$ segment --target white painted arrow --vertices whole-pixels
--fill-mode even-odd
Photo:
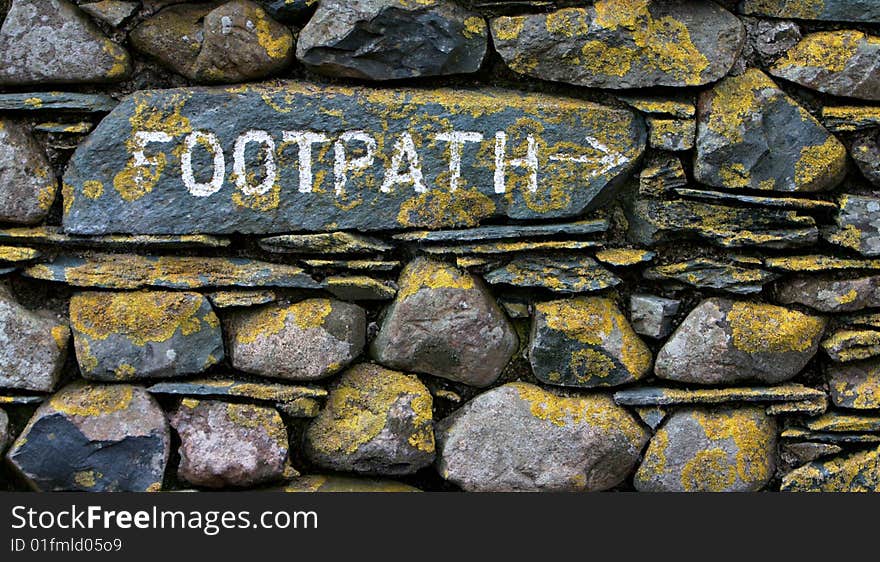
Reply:
[[[599,157],[593,156],[579,156],[565,153],[561,153],[549,156],[549,160],[554,161],[566,161],[587,164],[598,164],[598,174],[603,174],[612,169],[627,162],[628,158],[624,154],[611,149],[606,145],[594,137],[586,136],[584,141],[592,148],[603,154]]]

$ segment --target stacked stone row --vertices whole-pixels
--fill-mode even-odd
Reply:
[[[228,2],[13,0],[0,31],[0,180],[0,254],[7,278],[0,300],[0,398],[10,415],[0,415],[10,486],[28,485],[39,490],[135,490],[275,486],[294,491],[368,489],[561,490],[720,491],[793,490],[867,491],[880,487],[880,261],[880,48],[880,9],[844,0],[711,2],[702,0],[599,0],[586,7],[487,2],[477,7],[445,1],[232,1]],[[72,150],[124,93],[148,88],[304,76],[318,83],[328,77],[380,82],[453,75],[449,82],[558,90],[637,110],[648,124],[648,149],[633,178],[623,178],[612,202],[586,216],[551,225],[506,224],[461,230],[402,232],[371,236],[342,232],[236,239],[200,235],[71,237],[59,228],[58,178]],[[77,92],[49,92],[62,84]]]

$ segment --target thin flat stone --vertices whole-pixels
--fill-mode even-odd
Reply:
[[[91,122],[86,121],[74,122],[64,122],[50,121],[36,124],[33,129],[41,132],[61,134],[86,134],[91,131],[94,126]]]
[[[809,416],[816,416],[825,413],[828,407],[828,399],[824,396],[813,399],[775,403],[768,406],[765,410],[768,415],[782,415],[797,414]]]
[[[479,244],[467,244],[452,246],[435,246],[420,248],[423,253],[435,255],[445,255],[487,254],[485,255],[512,253],[538,251],[579,250],[601,247],[604,243],[600,241],[589,241],[566,240],[562,241],[541,241],[503,242]]]
[[[35,111],[52,110],[75,111],[93,113],[103,113],[112,111],[119,103],[110,96],[102,94],[88,94],[68,92],[28,92],[26,93],[0,93],[0,110],[7,111]]]
[[[0,395],[0,404],[5,405],[30,405],[42,403],[46,398],[46,396],[33,396],[11,395],[2,394],[4,395]]]
[[[836,406],[843,408],[862,410],[880,408],[880,359],[870,359],[872,360],[840,364],[831,364],[826,366],[826,374],[831,399]]]
[[[824,106],[821,113],[822,121],[826,128],[833,132],[852,132],[876,127],[880,125],[880,106],[848,106]]]
[[[180,289],[192,288],[233,286],[246,287],[279,287],[317,289],[322,286],[297,266],[270,263],[241,258],[154,256],[145,256],[125,254],[94,254],[88,257],[62,256],[49,263],[34,265],[24,270],[24,275],[31,278],[68,283],[75,286],[121,289],[131,289],[150,286]]]
[[[0,246],[0,262],[12,263],[25,262],[38,258],[42,254],[37,250],[32,248],[11,246]]]
[[[194,234],[190,235],[116,235],[94,236],[74,236],[66,234],[58,227],[52,226],[38,226],[0,229],[0,242],[15,243],[20,242],[59,245],[74,247],[115,248],[129,247],[156,248],[173,248],[177,249],[194,248],[222,248],[230,245],[230,239],[215,236]]]
[[[614,393],[614,399],[617,404],[631,406],[664,406],[686,404],[715,404],[727,402],[794,402],[823,399],[826,395],[823,391],[795,383],[788,383],[779,385],[764,387],[756,386],[724,388],[705,388],[689,390],[675,387],[649,386],[618,391]]]
[[[864,329],[856,330],[842,329],[834,332],[822,341],[821,345],[831,360],[838,362],[846,362],[870,358],[880,355],[880,330]]]
[[[277,253],[320,254],[356,254],[380,252],[385,252],[393,249],[393,246],[375,238],[346,232],[332,232],[328,233],[284,235],[261,239],[260,247],[267,251]]]
[[[619,96],[620,100],[643,113],[652,114],[669,115],[679,118],[693,118],[696,114],[696,107],[693,99],[653,96]]]
[[[260,402],[290,402],[302,398],[323,398],[327,396],[327,391],[321,388],[307,386],[273,383],[250,382],[232,379],[218,378],[220,379],[200,379],[184,381],[171,381],[154,384],[146,388],[151,394],[207,397],[216,398],[235,397],[246,398]]]
[[[773,197],[746,195],[742,194],[678,187],[674,189],[675,193],[683,197],[725,203],[739,203],[763,207],[810,211],[836,211],[838,207],[834,202],[814,199],[806,199],[790,197]]]
[[[397,295],[397,290],[384,281],[366,276],[329,276],[323,280],[323,288],[335,296],[344,300],[392,300]]]
[[[752,294],[762,292],[764,284],[768,283],[778,278],[778,274],[760,269],[734,265],[707,258],[697,258],[697,259],[649,268],[643,272],[644,279],[659,281],[674,281],[687,284],[699,288],[719,289],[736,294]]]
[[[340,269],[356,271],[389,272],[399,269],[402,265],[400,261],[392,260],[346,260],[308,259],[300,262],[312,268],[321,269]]]
[[[852,444],[875,443],[880,442],[880,434],[872,433],[847,433],[819,432],[798,428],[787,428],[779,435],[784,439],[796,439],[823,443],[838,444]]]
[[[213,292],[207,295],[213,306],[217,308],[246,307],[270,303],[276,301],[279,297],[274,291],[268,290],[258,290],[254,291],[219,291]]]
[[[830,412],[818,418],[811,419],[806,422],[807,428],[814,431],[835,432],[880,432],[880,416],[867,414],[852,414],[836,412]]]
[[[764,265],[769,268],[787,272],[813,272],[860,269],[874,270],[880,268],[880,259],[859,259],[839,258],[831,256],[817,254],[813,255],[785,256],[769,257],[764,259]]]
[[[651,262],[656,257],[656,253],[652,251],[642,249],[620,248],[609,248],[598,251],[595,255],[596,259],[601,262],[616,267],[628,267]]]
[[[469,242],[552,236],[557,235],[579,235],[599,233],[607,231],[610,223],[604,219],[597,219],[568,223],[533,225],[508,225],[479,227],[470,229],[408,232],[395,235],[391,238],[396,240],[412,242]]]
[[[620,284],[621,280],[588,256],[561,256],[523,255],[515,258],[503,266],[492,270],[482,276],[489,285],[508,285],[520,287],[544,288],[557,293],[575,293],[599,291]]]
[[[773,17],[836,22],[853,22],[880,23],[880,5],[873,0],[743,0],[739,5],[738,11],[744,14]]]

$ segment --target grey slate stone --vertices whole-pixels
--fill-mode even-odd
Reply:
[[[855,138],[850,150],[850,154],[853,160],[864,177],[875,187],[880,188],[880,129],[875,129],[868,132],[862,133]]]
[[[0,119],[0,221],[27,224],[37,223],[45,218],[55,199],[58,183],[50,163],[44,151],[24,125],[7,119]]]
[[[657,339],[666,337],[672,330],[674,317],[677,313],[681,303],[679,300],[669,299],[652,295],[642,294],[635,294],[630,297],[630,317],[632,326],[635,332],[645,336]]]
[[[800,0],[742,0],[739,6],[740,13],[773,17],[780,17],[837,22],[855,22],[880,23],[880,6],[873,0],[813,0],[808,2]]]

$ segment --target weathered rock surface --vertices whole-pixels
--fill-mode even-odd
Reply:
[[[679,300],[669,299],[652,295],[640,294],[635,294],[630,297],[630,316],[633,330],[639,334],[653,338],[664,338],[672,331],[674,317],[677,313],[681,304]]]
[[[680,282],[700,288],[720,289],[735,294],[752,294],[761,292],[764,284],[769,283],[780,276],[775,273],[752,267],[744,267],[708,258],[699,258],[691,260],[653,267],[644,271],[643,276],[649,280]]]
[[[626,318],[619,310],[614,302],[608,298],[595,297],[550,301],[536,304],[532,324],[529,351],[529,357],[533,372],[540,381],[550,384],[574,387],[614,386],[635,381],[645,376],[651,369],[652,357],[649,349],[633,330]]]
[[[176,410],[170,414],[169,421],[181,438],[178,477],[194,485],[215,488],[230,486],[245,487],[280,479],[284,476],[289,460],[288,434],[280,415],[274,408],[209,400],[184,399]]]
[[[617,391],[614,395],[615,402],[622,405],[637,406],[665,406],[685,404],[718,404],[728,402],[765,402],[772,403],[801,402],[820,399],[825,396],[823,391],[804,386],[796,383],[787,383],[769,387],[740,387],[685,389],[670,387],[655,387],[647,386]]]
[[[622,482],[633,468],[649,435],[634,417],[604,394],[593,394],[570,397],[561,396],[527,383],[509,383],[479,395],[437,425],[438,455],[437,468],[442,477],[469,491],[597,491],[612,488]]]
[[[850,152],[853,160],[864,177],[875,187],[880,187],[880,128],[860,135],[854,140]]]
[[[880,107],[876,106],[852,105],[827,105],[822,108],[822,121],[829,130],[836,132],[846,132],[859,131],[875,127],[880,126]]]
[[[763,66],[768,66],[798,42],[802,38],[799,26],[791,21],[783,21],[749,18],[744,18],[747,34],[747,40],[743,59],[755,59]]]
[[[416,376],[389,370],[373,364],[360,364],[349,369],[333,384],[326,406],[305,432],[304,449],[306,456],[313,462],[328,469],[369,474],[399,475],[413,473],[433,462],[435,451],[432,412],[432,395]]]
[[[64,388],[38,408],[7,454],[8,460],[33,488],[42,491],[91,491],[95,492],[126,491],[133,492],[158,491],[161,487],[170,444],[170,434],[164,414],[152,397],[141,388],[128,385],[100,385],[76,383]]]
[[[657,355],[654,372],[659,378],[698,384],[729,384],[753,380],[769,383],[778,383],[794,377],[816,353],[825,325],[825,319],[774,305],[714,298],[705,300],[692,310]]]
[[[648,127],[648,142],[650,146],[659,150],[676,151],[684,151],[692,149],[695,141],[696,123],[693,119],[677,119],[654,117],[650,117],[646,120]]]
[[[514,258],[501,267],[495,268],[483,275],[484,280],[491,285],[509,285],[519,287],[541,287],[557,293],[577,293],[597,291],[618,285],[622,281],[588,256],[576,255],[538,255],[526,254]]]
[[[131,40],[135,48],[156,58],[168,67],[194,81],[216,83],[237,82],[262,78],[283,70],[292,61],[294,39],[290,30],[267,15],[262,7],[248,0],[234,0],[225,3],[183,4],[167,8],[142,23],[132,31]]]
[[[8,416],[4,410],[0,410],[0,453],[5,452],[6,447],[8,443],[10,435],[9,434],[9,423]]]
[[[875,23],[880,22],[880,6],[871,0],[743,0],[739,6],[739,12],[747,14],[774,17],[780,17],[838,22],[858,22]]]
[[[880,210],[880,198],[860,195],[844,194],[839,199],[839,210],[835,218],[836,227],[826,234],[824,238],[833,243],[854,250],[866,256],[873,257],[880,256],[880,218],[878,214]]]
[[[262,304],[266,304],[277,301],[279,298],[275,291],[268,290],[236,291],[219,291],[213,292],[207,295],[211,303],[215,308],[222,309],[236,307],[249,307]]]
[[[743,407],[708,410],[687,408],[676,411],[667,418],[651,440],[642,462],[634,478],[634,486],[639,491],[662,492],[744,492],[761,490],[774,475],[775,465],[777,428],[775,421],[764,413],[763,408]]]
[[[846,279],[837,279],[825,277],[809,276],[801,276],[786,279],[777,285],[777,299],[784,304],[801,304],[822,312],[833,313],[854,311],[866,308],[880,306],[880,276],[870,276]]]
[[[843,450],[839,445],[819,443],[801,442],[797,443],[785,443],[780,446],[780,456],[781,460],[792,467],[800,466],[820,458],[838,454]]]
[[[405,484],[388,480],[380,480],[368,478],[355,478],[332,475],[328,476],[318,475],[310,475],[296,478],[287,483],[283,490],[285,492],[355,493],[377,493],[418,492],[421,490]]]
[[[601,247],[604,242],[596,240],[543,240],[539,241],[506,241],[466,244],[429,246],[420,249],[426,255],[445,256],[454,255],[458,256],[480,254],[484,255],[513,254],[528,252],[534,253],[555,252],[574,252]]]
[[[408,242],[430,243],[439,242],[480,242],[494,240],[547,237],[559,235],[583,235],[599,233],[607,231],[609,227],[609,221],[602,219],[589,219],[568,223],[546,224],[526,224],[486,226],[467,229],[445,230],[412,231],[393,235],[393,239]]]
[[[5,287],[0,287],[0,387],[13,389],[48,392],[53,390],[59,379],[65,359],[70,336],[69,328],[46,313],[34,312],[23,307],[16,301]]]
[[[832,361],[845,362],[867,359],[880,355],[880,330],[872,329],[838,329],[824,339],[821,343],[823,349]]]
[[[129,293],[95,292],[75,294],[70,300],[70,319],[78,363],[84,378],[105,381],[122,381],[181,376],[201,372],[223,360],[224,350],[219,320],[207,299],[198,293],[141,291]]]
[[[260,247],[270,252],[283,253],[310,254],[357,254],[381,252],[390,250],[394,247],[378,239],[345,232],[332,232],[328,233],[289,235],[285,235],[267,238],[260,241]]]
[[[139,7],[137,2],[118,0],[102,0],[100,1],[80,4],[80,8],[85,12],[93,17],[105,22],[113,26],[119,26],[134,14]]]
[[[338,372],[361,354],[365,345],[366,323],[364,310],[356,305],[329,299],[317,298],[304,300],[293,304],[278,303],[235,313],[230,319],[227,328],[229,354],[233,368],[260,375],[295,380],[312,380],[324,378]]]
[[[632,267],[650,262],[656,257],[656,253],[648,250],[633,248],[607,248],[596,252],[595,256],[598,261],[614,267]]]
[[[807,35],[770,68],[770,73],[777,77],[785,79],[824,93],[870,100],[880,100],[880,37],[874,36],[855,30],[841,30],[812,33]]]
[[[832,188],[842,180],[845,173],[846,153],[844,146],[811,115],[777,87],[773,81],[759,70],[749,69],[741,75],[729,77],[700,95],[694,174],[696,180],[709,185],[730,189],[744,188],[790,192],[814,192]]]
[[[87,16],[68,0],[14,0],[0,30],[0,85],[63,84],[90,82],[111,82],[123,80],[131,73],[131,63],[128,53],[121,47],[107,38]]]
[[[30,112],[48,110],[65,110],[89,113],[101,113],[110,111],[119,103],[109,95],[99,94],[88,94],[69,92],[27,92],[25,93],[6,93],[0,94],[0,110],[9,111],[21,111]]]
[[[308,386],[293,385],[285,383],[272,383],[254,382],[225,378],[212,378],[208,379],[192,379],[184,381],[165,381],[151,385],[147,390],[152,394],[160,394],[176,396],[190,396],[204,398],[244,398],[258,402],[280,403],[291,402],[304,398],[323,398],[327,396],[327,391],[321,388]]]
[[[644,196],[655,197],[670,193],[678,187],[687,185],[688,179],[680,159],[673,154],[661,152],[648,156],[639,175],[639,193]]]
[[[880,408],[880,359],[869,359],[871,360],[839,364],[831,364],[826,367],[826,375],[828,382],[830,397],[835,406],[842,408],[860,409],[873,409]]]
[[[645,148],[644,122],[630,111],[562,97],[497,90],[378,90],[321,86],[288,81],[279,85],[146,91],[130,95],[78,146],[65,175],[65,231],[71,234],[285,233],[290,231],[367,230],[477,226],[485,218],[505,216],[515,219],[550,219],[580,215],[607,201],[614,193],[617,178],[631,171]],[[311,131],[316,137],[294,132]]]
[[[657,1],[597,0],[592,7],[563,9],[551,13],[497,18],[490,21],[495,48],[512,70],[529,76],[584,86],[619,89],[658,86],[695,86],[710,83],[724,76],[733,64],[743,44],[745,31],[737,18],[716,4],[689,0]]]
[[[297,45],[297,58],[315,71],[328,75],[377,80],[389,80],[476,72],[480,67],[487,50],[488,28],[482,17],[448,0],[422,0],[418,2],[403,0],[364,0],[357,2],[337,0],[323,0],[300,34]]]
[[[45,218],[55,199],[58,183],[50,164],[43,150],[26,127],[17,122],[0,118],[0,221],[27,224],[36,223]]]
[[[715,203],[733,203],[753,206],[806,211],[817,211],[828,212],[837,210],[837,204],[831,201],[793,197],[774,197],[751,195],[739,193],[676,187],[672,189],[674,193],[682,197],[708,201]]]
[[[406,266],[400,275],[398,295],[387,311],[379,332],[372,344],[372,354],[376,361],[391,368],[428,374],[479,387],[488,386],[498,378],[516,350],[518,339],[513,328],[492,297],[477,278],[444,263],[422,258],[418,258]]]
[[[806,420],[805,424],[807,428],[814,431],[837,432],[880,432],[880,416],[873,414],[858,413],[856,414],[831,411],[819,417]]]
[[[880,259],[863,259],[841,258],[833,256],[817,254],[810,255],[778,256],[767,257],[763,259],[764,265],[769,268],[787,272],[821,272],[851,270],[875,270],[880,269]]]
[[[829,459],[815,461],[797,469],[784,476],[780,487],[780,491],[803,492],[880,492],[880,448],[875,448]]]

